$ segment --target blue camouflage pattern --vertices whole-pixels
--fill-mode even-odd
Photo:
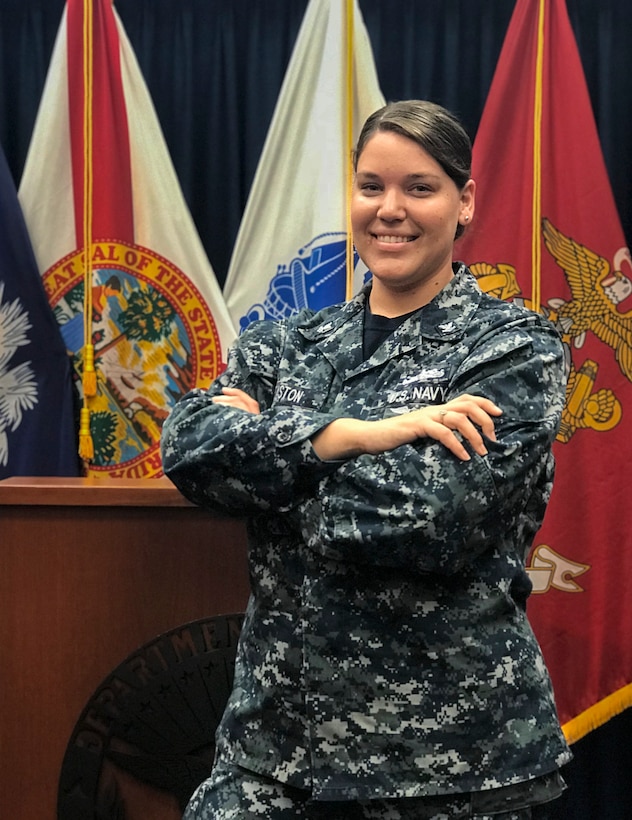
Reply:
[[[524,564],[550,495],[554,469],[552,448],[564,403],[566,378],[562,344],[553,326],[543,316],[484,294],[467,268],[461,264],[449,284],[428,304],[407,319],[366,361],[362,360],[363,315],[370,284],[347,303],[249,327],[231,349],[226,370],[207,391],[193,390],[176,405],[163,427],[162,455],[165,474],[197,505],[247,519],[251,591],[237,657],[234,688],[216,737],[220,755],[238,765],[310,792],[315,800],[354,800],[435,795],[495,789],[553,772],[571,757],[559,724],[550,679],[525,611],[531,586]],[[337,417],[377,419],[449,400],[464,393],[486,396],[504,410],[496,425],[497,441],[486,440],[488,454],[461,461],[437,441],[425,438],[378,455],[362,455],[345,461],[321,462],[309,438]],[[243,389],[260,403],[260,415],[210,401],[227,386]]]
[[[281,820],[546,820],[549,816],[546,807],[551,800],[559,796],[564,788],[563,781],[557,772],[500,789],[453,795],[438,795],[415,798],[384,798],[353,801],[315,801],[308,792],[231,764],[220,757],[216,761],[212,775],[195,792],[188,804],[182,820],[240,820],[258,818]]]

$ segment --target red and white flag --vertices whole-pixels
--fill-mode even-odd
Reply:
[[[206,386],[222,369],[227,347],[236,335],[218,285],[185,202],[143,77],[111,0],[68,0],[61,22],[18,194],[44,284],[68,349],[74,354],[76,374],[80,375],[83,403],[81,432],[88,475],[150,477],[162,474],[159,443],[162,422],[177,398],[193,386]]]
[[[632,264],[608,179],[582,67],[564,0],[517,0],[474,144],[473,176],[478,186],[475,222],[455,253],[471,266],[483,288],[503,298],[518,299],[549,317],[558,327],[565,343],[570,374],[563,420],[555,447],[558,468],[551,503],[529,558],[529,572],[535,589],[528,610],[552,675],[562,723],[571,743],[632,704],[632,601],[620,584],[632,574],[632,531],[626,519],[632,414]]]

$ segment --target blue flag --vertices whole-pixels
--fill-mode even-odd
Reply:
[[[43,287],[11,175],[4,154],[0,151],[0,316],[0,478],[15,476],[71,476],[79,474],[79,467],[73,408],[71,363]]]

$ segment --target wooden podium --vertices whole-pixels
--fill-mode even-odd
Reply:
[[[169,630],[209,616],[244,612],[248,594],[245,536],[242,522],[216,517],[188,503],[167,479],[122,480],[110,479],[13,478],[0,481],[0,815],[13,820],[57,820],[58,784],[66,747],[82,710],[101,682],[131,653]],[[171,817],[170,810],[143,813],[130,797],[127,817]]]

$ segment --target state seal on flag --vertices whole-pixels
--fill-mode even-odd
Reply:
[[[84,250],[79,249],[60,260],[44,273],[43,282],[67,348],[72,355],[77,389],[81,391],[85,329],[89,324],[97,377],[97,395],[90,399],[91,433],[94,445],[94,458],[88,468],[88,475],[141,478],[162,475],[159,445],[162,423],[177,399],[193,387],[206,387],[221,371],[221,345],[215,321],[201,294],[186,275],[169,260],[142,246],[116,241],[105,240],[91,243],[92,274],[90,299],[86,300]],[[86,317],[85,304],[91,305],[90,315]]]

